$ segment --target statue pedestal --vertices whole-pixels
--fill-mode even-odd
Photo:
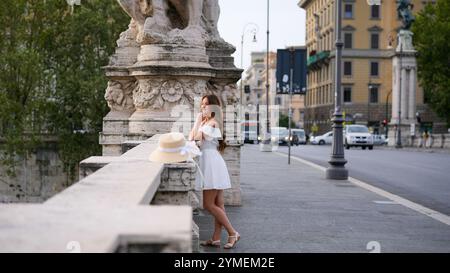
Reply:
[[[406,123],[400,124],[401,143],[402,147],[410,147],[414,145],[414,138],[420,137],[418,125],[413,122],[409,124]],[[397,146],[398,125],[396,124],[391,124],[393,123],[389,124],[388,139],[388,146],[392,146],[393,147]]]
[[[392,101],[392,117],[389,126],[388,136],[389,140],[388,146],[396,146],[397,140],[397,132],[400,131],[402,146],[410,146],[413,144],[413,140],[412,136],[417,134],[418,129],[415,125],[416,115],[416,98],[417,76],[417,71],[416,52],[413,47],[412,42],[412,37],[413,33],[407,30],[400,30],[398,35],[399,43],[396,49],[396,54],[393,58],[393,75],[392,88],[393,92]]]
[[[103,155],[119,155],[123,152],[122,145],[126,141],[143,140],[157,134],[172,132],[182,132],[187,137],[193,125],[195,116],[194,112],[198,111],[201,97],[206,94],[216,94],[223,103],[224,119],[227,147],[223,156],[228,168],[233,188],[224,192],[225,205],[241,205],[240,172],[240,131],[235,131],[236,124],[240,124],[234,110],[238,108],[239,103],[237,92],[236,83],[240,78],[241,70],[234,67],[230,48],[212,48],[206,49],[197,45],[175,44],[153,44],[151,45],[142,45],[136,59],[136,63],[126,66],[115,65],[107,67],[107,75],[110,79],[108,90],[108,103],[112,110],[104,119],[104,127],[100,137],[100,143],[103,147]],[[116,56],[114,60],[130,60],[130,58]],[[213,60],[214,68],[208,61]]]
[[[232,189],[225,192],[225,203],[229,205],[241,205],[239,176],[240,170],[241,131],[233,129],[240,126],[240,117],[236,113],[240,102],[236,83],[241,77],[242,70],[235,67],[232,55],[236,49],[220,37],[217,27],[220,11],[217,1],[160,1],[118,0],[119,4],[132,19],[127,30],[121,34],[116,52],[110,59],[110,63],[106,70],[106,75],[109,79],[106,99],[112,112],[104,118],[104,128],[100,139],[104,154],[112,155],[120,152],[119,146],[123,143],[147,138],[157,134],[172,132],[183,132],[187,138],[191,129],[203,95],[214,94],[221,100],[224,114],[224,126],[228,147],[225,151],[224,157],[232,179]]]

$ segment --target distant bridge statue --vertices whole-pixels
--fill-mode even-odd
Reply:
[[[398,0],[396,1],[397,5],[397,11],[398,15],[402,18],[403,25],[402,29],[409,30],[412,24],[415,20],[415,18],[412,13],[413,3],[412,5],[410,0]]]

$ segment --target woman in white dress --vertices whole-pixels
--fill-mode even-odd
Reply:
[[[202,154],[199,160],[199,164],[202,174],[197,172],[196,185],[196,190],[203,190],[203,207],[211,213],[215,219],[215,228],[212,238],[202,243],[203,246],[215,246],[220,247],[220,242],[222,226],[228,231],[228,241],[224,246],[225,249],[233,248],[240,238],[240,234],[234,229],[226,215],[223,196],[223,190],[231,188],[229,173],[221,154],[225,148],[223,129],[223,117],[219,100],[217,96],[213,95],[206,95],[202,97],[201,106],[201,112],[197,117],[195,124],[189,135],[189,140],[199,141]]]

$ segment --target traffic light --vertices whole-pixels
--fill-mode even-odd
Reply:
[[[384,119],[382,122],[383,126],[387,126],[387,119]]]

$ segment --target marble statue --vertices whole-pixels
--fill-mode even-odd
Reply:
[[[138,31],[136,41],[141,44],[170,43],[178,42],[185,43],[205,43],[224,42],[220,36],[217,29],[217,24],[220,13],[218,0],[117,0],[128,15],[133,19],[137,26]]]
[[[408,30],[409,30],[411,26],[415,19],[412,13],[413,3],[412,5],[410,0],[398,0],[396,1],[397,5],[397,10],[398,14],[402,19],[403,25],[403,29]]]

